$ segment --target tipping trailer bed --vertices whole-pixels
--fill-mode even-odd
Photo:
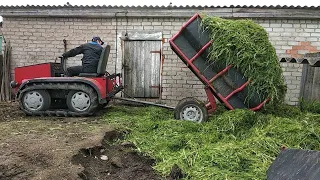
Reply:
[[[231,65],[227,66],[224,64],[216,62],[208,61],[209,47],[213,45],[213,41],[209,38],[209,34],[201,26],[201,16],[197,13],[182,27],[180,31],[169,40],[170,46],[171,48],[187,66],[198,78],[205,86],[205,90],[208,96],[209,102],[206,106],[209,113],[213,112],[216,108],[216,102],[214,96],[230,110],[241,108],[249,108],[255,111],[261,109],[269,99],[260,99],[257,93],[253,94],[253,96],[249,101],[245,101],[248,94],[248,85],[250,82],[240,71]]]

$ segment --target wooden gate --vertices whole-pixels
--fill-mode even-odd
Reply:
[[[301,80],[301,84],[300,97],[302,97],[307,100],[320,100],[320,67],[312,67],[307,64],[304,64],[303,67],[303,71]]]
[[[161,41],[136,41],[124,41],[124,59],[123,63],[124,73],[124,86],[125,88],[124,93],[132,97],[141,98],[160,98],[160,79],[161,57]]]

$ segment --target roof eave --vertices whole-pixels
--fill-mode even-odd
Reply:
[[[111,6],[96,6],[92,7],[88,6],[60,6],[49,7],[45,6],[11,7],[0,6],[0,15],[4,17],[47,17],[90,18],[111,18],[116,16],[119,17],[150,17],[148,18],[156,17],[166,17],[187,18],[194,15],[196,13],[205,13],[214,16],[229,18],[266,18],[279,19],[283,18],[288,19],[320,19],[320,12],[318,7],[311,8],[285,7],[247,7],[243,6],[239,7],[213,7],[205,6],[183,7],[171,7],[167,6],[155,7],[143,7],[135,6],[137,7],[121,6],[117,7]]]

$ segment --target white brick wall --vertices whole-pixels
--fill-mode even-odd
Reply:
[[[3,33],[6,39],[12,41],[13,51],[13,56],[12,68],[19,66],[29,65],[37,63],[50,62],[59,61],[58,57],[64,52],[63,39],[67,39],[67,50],[91,40],[92,36],[99,35],[107,43],[111,45],[111,53],[107,67],[107,71],[113,73],[115,68],[116,56],[116,23],[115,18],[111,19],[88,19],[66,18],[6,18],[4,21]],[[162,85],[163,89],[162,96],[163,101],[171,105],[175,105],[177,101],[185,97],[192,96],[204,101],[206,100],[206,95],[202,84],[185,65],[170,48],[168,41],[173,35],[177,33],[188,18],[129,18],[127,23],[125,19],[118,18],[118,35],[126,29],[131,30],[150,30],[161,31],[163,34],[163,52],[164,60],[162,78]],[[320,47],[319,38],[320,38],[319,21],[297,20],[267,20],[258,20],[257,22],[263,26],[269,34],[270,40],[274,46],[279,57],[300,57],[302,53],[318,51]],[[290,104],[297,104],[300,90],[300,84],[302,69],[302,65],[283,63],[284,76],[288,85],[288,93],[286,97],[286,102]],[[81,55],[68,60],[68,65],[75,65],[80,64]],[[117,62],[117,69],[121,69],[121,62]],[[118,52],[122,48],[118,46]],[[118,59],[121,58],[118,53]]]
[[[258,20],[257,22],[264,27],[269,34],[269,38],[271,42],[274,46],[279,57],[295,57],[293,58],[302,57],[306,53],[312,52],[316,52],[320,50],[320,43],[318,43],[320,37],[320,33],[315,33],[319,31],[319,21],[303,20]],[[300,87],[302,72],[302,65],[286,63],[282,63],[281,65],[283,68],[284,74],[288,87],[288,91],[286,97],[286,101],[288,104],[297,105],[300,92]]]

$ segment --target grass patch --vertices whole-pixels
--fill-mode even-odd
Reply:
[[[300,107],[301,111],[305,112],[309,112],[316,113],[320,114],[320,101],[318,100],[306,100],[302,98],[301,100],[300,98]]]
[[[210,61],[215,62],[219,62],[226,65],[232,65],[245,75],[251,82],[248,87],[248,95],[246,100],[250,100],[255,92],[260,96],[259,98],[263,100],[269,98],[271,98],[270,104],[277,104],[284,101],[285,96],[287,89],[280,64],[275,50],[268,38],[268,35],[265,29],[261,26],[253,21],[248,19],[240,20],[223,19],[223,18],[204,15],[202,19],[202,27],[208,30],[209,36],[213,40],[213,44],[210,48]]]
[[[135,107],[118,106],[116,107],[111,107],[105,117],[105,122],[123,130],[123,129],[131,131],[125,136],[125,140],[134,142],[137,146],[139,151],[156,159],[156,164],[154,168],[164,176],[169,175],[172,165],[177,164],[187,175],[186,179],[266,179],[266,171],[279,153],[282,146],[286,146],[292,148],[296,148],[320,150],[320,115],[302,112],[289,116],[281,116],[280,112],[273,114],[274,111],[255,112],[243,109],[239,109],[232,111],[220,111],[212,116],[209,122],[200,124],[192,122],[173,120],[173,112],[165,109],[150,107],[139,108]]]

